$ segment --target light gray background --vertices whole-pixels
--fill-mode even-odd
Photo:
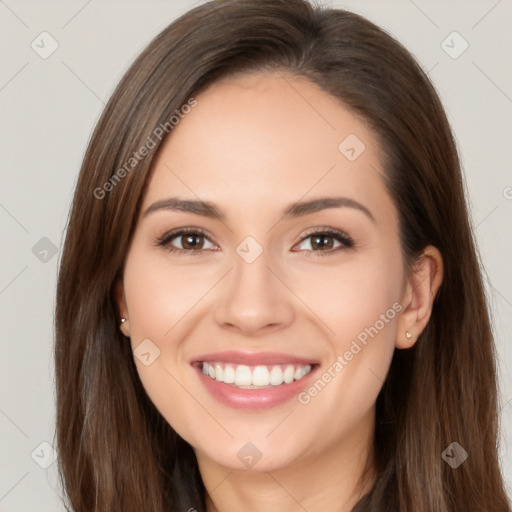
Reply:
[[[0,69],[1,143],[0,231],[1,235],[0,300],[2,356],[0,360],[0,441],[1,447],[0,512],[64,510],[59,500],[55,464],[41,468],[52,461],[52,449],[41,442],[53,443],[54,430],[53,362],[52,357],[54,295],[59,254],[52,255],[49,241],[38,242],[45,236],[60,249],[73,188],[87,142],[99,114],[120,77],[137,54],[163,28],[198,1],[39,1],[0,0],[1,65]],[[511,0],[451,1],[402,0],[390,1],[337,1],[333,4],[359,12],[389,31],[415,55],[431,77],[441,95],[460,148],[476,235],[487,274],[487,289],[493,311],[500,366],[503,433],[501,443],[503,469],[508,486],[512,489],[512,276],[510,265],[512,253],[511,230],[512,198],[511,151],[512,135]],[[47,30],[60,46],[47,60],[42,58],[31,47],[32,40],[41,45],[39,33]],[[457,53],[462,49],[462,40],[449,35],[456,30],[470,46],[455,60],[444,49]]]

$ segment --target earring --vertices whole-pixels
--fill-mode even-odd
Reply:
[[[121,320],[120,329],[125,336],[129,336],[129,334],[126,329],[125,324],[125,323],[127,320],[127,319],[123,317]]]
[[[413,337],[411,333],[408,331],[406,331],[405,334],[408,340],[411,341],[412,341]]]

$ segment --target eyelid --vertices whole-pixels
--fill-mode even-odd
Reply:
[[[320,250],[314,251],[314,250],[292,251],[295,252],[305,252],[310,254],[321,255],[319,256],[335,253],[341,250],[353,248],[355,246],[355,242],[353,238],[345,232],[339,229],[328,227],[315,227],[308,230],[294,246],[298,245],[314,235],[325,235],[338,241],[341,245],[340,247],[328,250]]]
[[[217,245],[211,238],[207,231],[205,229],[197,227],[188,226],[177,228],[166,232],[155,239],[156,245],[167,248],[169,252],[191,254],[199,254],[206,251],[210,251],[213,249],[206,249],[192,250],[175,247],[168,248],[167,247],[174,238],[178,238],[187,234],[194,234],[202,236],[214,245]]]
[[[343,231],[335,228],[327,227],[316,227],[308,230],[292,248],[292,252],[303,252],[320,256],[334,253],[340,250],[352,248],[355,244],[353,238]],[[325,250],[311,250],[293,251],[293,248],[314,235],[325,235],[328,237],[333,238],[341,244],[341,246],[333,249]],[[187,234],[201,235],[211,243],[217,245],[211,240],[210,236],[205,229],[196,227],[182,227],[171,230],[156,239],[156,245],[167,247],[174,238],[178,238]],[[179,248],[171,246],[168,250],[174,253],[199,254],[208,251],[212,251],[212,249],[200,249],[196,250]]]

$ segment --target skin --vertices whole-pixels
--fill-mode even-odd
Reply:
[[[132,349],[148,338],[161,352],[149,367],[135,359],[139,376],[151,400],[174,429],[193,446],[207,491],[207,511],[349,511],[374,480],[372,445],[375,421],[375,402],[388,370],[394,350],[411,348],[428,321],[435,295],[442,280],[442,258],[435,247],[426,247],[412,274],[406,272],[399,242],[397,211],[383,184],[380,151],[375,137],[363,123],[335,99],[305,79],[270,73],[259,73],[218,81],[197,97],[198,105],[180,122],[160,150],[147,185],[122,278],[116,287],[120,312],[127,320],[121,328],[131,339]],[[265,411],[242,411],[222,405],[211,397],[188,362],[192,357],[209,352],[226,350],[283,352],[317,360],[325,372],[366,327],[372,326],[397,302],[401,309],[307,405],[294,400]],[[282,210],[295,201],[340,195],[358,201],[372,213],[374,221],[355,207],[329,208],[296,218],[282,219]],[[171,196],[211,201],[226,215],[222,221],[188,212],[160,209],[144,215],[150,205]],[[338,228],[354,239],[355,245],[349,248],[329,237],[327,249],[314,244],[315,237],[304,238],[312,228]],[[204,252],[193,253],[184,236],[175,238],[164,248],[155,241],[170,230],[181,227],[206,229],[207,235],[191,241]],[[355,134],[367,147],[355,161],[349,161],[337,147],[350,134]],[[249,235],[264,249],[252,264],[240,257],[235,248]],[[249,440],[261,451],[261,458],[251,470],[243,465],[236,454]],[[189,247],[186,255],[169,251],[173,248]]]

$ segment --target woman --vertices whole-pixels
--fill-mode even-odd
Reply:
[[[76,188],[59,275],[56,320],[57,437],[61,475],[73,511],[220,511],[293,510],[450,512],[473,510],[510,511],[497,459],[497,402],[494,347],[474,243],[469,224],[457,151],[440,100],[425,74],[401,45],[369,21],[346,11],[313,7],[303,0],[215,1],[191,10],[157,36],[128,70],[109,102],[90,141]]]

